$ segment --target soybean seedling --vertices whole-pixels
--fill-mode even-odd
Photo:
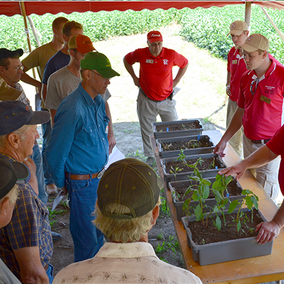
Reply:
[[[258,209],[258,197],[251,191],[247,189],[246,189],[242,191],[242,195],[244,195],[245,196],[241,199],[238,199],[231,202],[229,208],[228,212],[229,214],[232,213],[239,205],[239,209],[238,209],[236,218],[234,221],[236,225],[237,234],[240,231],[241,227],[241,222],[246,219],[247,219],[247,215],[242,211],[241,210],[243,204],[245,204],[249,210]],[[251,214],[251,221],[253,221],[253,214]]]

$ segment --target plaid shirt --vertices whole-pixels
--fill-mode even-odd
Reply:
[[[19,83],[15,83],[17,84],[13,87],[16,89],[20,91],[22,91],[22,92],[18,99],[16,100],[20,101],[26,105],[30,106],[30,102],[26,96],[24,91],[22,87]]]
[[[13,273],[20,279],[20,269],[13,251],[21,248],[38,246],[42,265],[45,266],[50,262],[53,251],[53,245],[48,216],[48,210],[46,206],[38,197],[28,182],[24,184],[19,184],[19,196],[16,203],[11,222],[5,227],[0,229],[0,257]],[[9,157],[11,161],[15,159]]]

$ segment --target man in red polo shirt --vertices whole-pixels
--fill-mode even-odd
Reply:
[[[152,149],[149,136],[152,135],[152,123],[156,121],[157,114],[161,116],[162,121],[171,121],[179,119],[175,108],[176,101],[172,99],[173,89],[178,83],[187,70],[188,64],[188,60],[183,56],[173,50],[169,49],[163,47],[163,39],[161,33],[158,31],[152,31],[147,34],[147,41],[148,47],[139,49],[129,53],[124,58],[124,64],[126,69],[133,79],[134,83],[139,89],[137,104],[137,112],[140,124],[144,153],[147,158],[147,163],[153,165],[154,161]],[[138,61],[140,64],[139,78],[136,75],[132,65]],[[179,70],[175,78],[173,80],[172,71],[173,66],[179,66]]]
[[[283,105],[284,83],[284,66],[277,64],[276,60],[268,57],[269,42],[267,38],[259,34],[251,34],[242,46],[245,61],[248,71],[243,74],[240,83],[240,94],[237,102],[238,107],[228,128],[215,148],[214,152],[224,156],[224,151],[227,143],[230,139],[240,128],[243,124],[244,132],[243,139],[244,157],[248,156],[268,142],[283,123]],[[265,165],[251,171],[273,201],[277,198],[279,191],[279,187],[277,179],[277,175],[279,167],[279,158],[278,158]]]
[[[231,48],[228,54],[227,65],[227,77],[226,92],[229,97],[227,107],[226,127],[228,127],[237,108],[238,108],[237,101],[239,94],[240,80],[243,73],[247,70],[243,55],[243,50],[237,47],[244,43],[248,36],[249,32],[247,23],[243,21],[234,21],[230,26],[230,32],[231,38],[235,46]],[[229,143],[240,157],[244,156],[243,155],[242,150],[242,131],[240,128],[230,140]]]

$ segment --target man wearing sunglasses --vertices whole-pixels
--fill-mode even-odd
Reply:
[[[56,113],[54,121],[55,121],[50,141],[48,146],[46,155],[48,164],[52,175],[58,187],[63,189],[65,194],[68,192],[70,200],[69,204],[70,208],[70,231],[73,239],[74,245],[75,262],[91,258],[95,255],[103,244],[103,234],[91,223],[95,218],[93,214],[97,196],[97,189],[100,178],[104,172],[104,168],[108,160],[109,152],[109,145],[107,137],[107,128],[109,120],[105,110],[105,103],[100,94],[104,94],[109,84],[112,77],[120,75],[112,69],[109,59],[103,54],[98,52],[88,52],[80,63],[82,80],[77,89],[66,97],[61,103]]]
[[[243,124],[244,132],[243,140],[244,154],[245,158],[268,142],[283,123],[283,105],[284,83],[284,67],[274,59],[268,57],[269,42],[267,38],[260,34],[253,34],[246,39],[245,43],[239,46],[243,49],[245,63],[248,70],[241,76],[239,97],[237,101],[238,107],[229,126],[220,141],[215,147],[214,152],[223,156],[226,145],[230,139],[240,128]],[[256,169],[250,169],[255,177],[262,186],[271,199],[275,201],[279,193],[278,177],[277,176],[280,160],[278,158],[265,165]]]

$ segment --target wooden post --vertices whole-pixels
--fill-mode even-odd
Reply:
[[[22,16],[23,16],[25,28],[25,32],[27,36],[27,39],[29,51],[30,52],[32,51],[30,39],[30,37],[27,21],[27,17],[25,7],[24,1],[21,1],[19,2]],[[36,76],[34,68],[32,69],[33,77],[36,78]]]
[[[271,24],[274,28],[284,43],[284,36],[281,31],[280,31],[276,25],[270,17],[265,9],[265,7],[264,9],[261,5],[261,8],[264,13],[270,22]]]
[[[247,24],[249,28],[250,31],[251,16],[251,6],[252,2],[247,2],[246,0],[245,5],[245,21]]]

